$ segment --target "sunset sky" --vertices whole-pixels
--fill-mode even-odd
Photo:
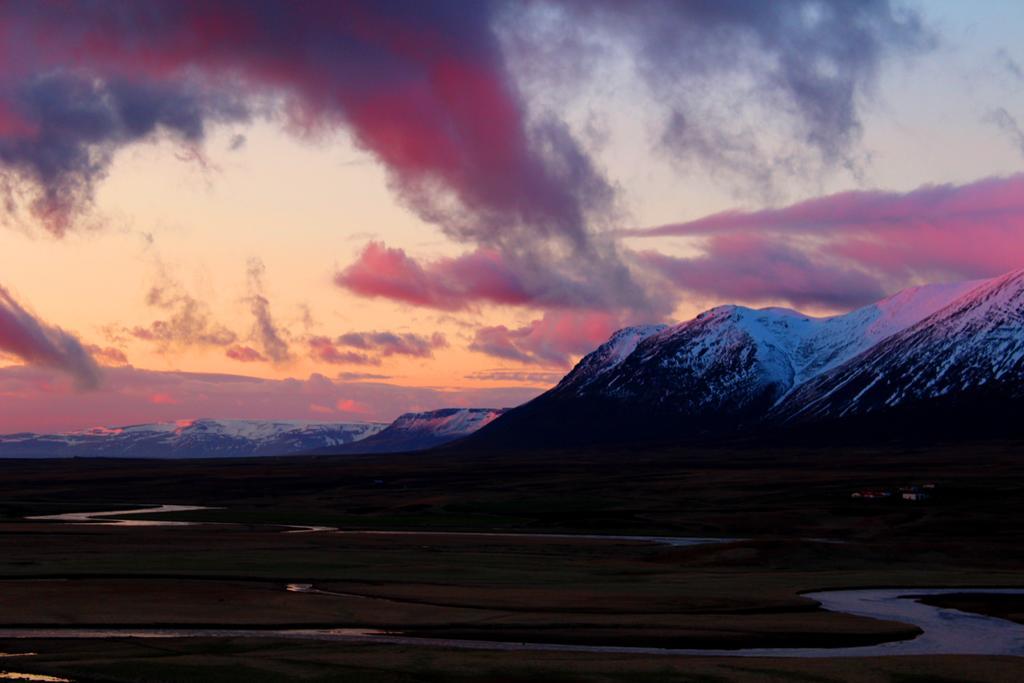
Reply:
[[[431,2],[280,2],[269,0],[86,2],[0,1],[0,432],[65,430],[201,417],[389,421],[402,412],[452,406],[501,407],[519,404],[555,383],[580,357],[625,324],[680,321],[716,304],[780,305],[819,315],[848,310],[913,284],[991,276],[1024,266],[1024,5],[1016,0],[885,2],[717,0],[515,0]]]

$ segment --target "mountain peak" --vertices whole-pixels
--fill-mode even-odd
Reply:
[[[643,332],[620,332],[585,358],[552,390],[495,421],[478,436],[524,444],[531,441],[562,445],[581,442],[619,441],[660,434],[686,436],[729,433],[775,420],[836,418],[993,387],[1001,387],[999,395],[1024,395],[1024,269],[992,279],[910,287],[880,301],[839,316],[815,317],[787,308],[754,309],[738,305],[718,306],[671,327],[629,328]]]
[[[584,357],[570,373],[566,375],[556,387],[557,391],[581,391],[604,374],[614,369],[633,352],[641,341],[666,330],[669,326],[662,324],[649,324],[626,327],[614,332],[609,339],[594,351]]]

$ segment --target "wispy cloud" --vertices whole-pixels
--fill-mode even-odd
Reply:
[[[382,364],[382,359],[394,356],[404,356],[422,358],[432,358],[435,350],[447,347],[449,343],[442,333],[434,333],[429,336],[413,333],[375,332],[351,332],[332,338],[321,336],[312,336],[307,341],[313,359],[332,364],[378,365]]]
[[[96,361],[104,365],[129,365],[129,361],[126,355],[122,350],[115,347],[109,346],[104,347],[96,344],[88,344],[84,347]]]
[[[266,362],[267,358],[265,357],[255,349],[244,345],[232,345],[225,350],[225,357],[241,362]]]
[[[475,381],[518,382],[534,385],[548,386],[556,384],[564,376],[564,372],[529,371],[502,369],[495,369],[471,373],[463,376],[467,379]]]
[[[1021,127],[1016,118],[1009,113],[1004,107],[998,107],[989,114],[988,119],[990,121],[1003,132],[1010,143],[1024,156],[1024,131]]]
[[[264,282],[265,266],[261,260],[254,258],[249,260],[247,272],[249,291],[248,302],[254,321],[252,336],[260,346],[264,354],[276,363],[281,363],[290,359],[292,355],[284,333],[275,323],[270,310],[270,303],[264,293]]]
[[[214,319],[207,305],[187,292],[181,285],[163,273],[158,284],[151,287],[146,294],[145,303],[149,306],[165,313],[165,318],[155,320],[147,325],[137,325],[127,330],[130,335],[140,340],[152,342],[165,349],[175,346],[228,346],[237,342],[237,334]]]

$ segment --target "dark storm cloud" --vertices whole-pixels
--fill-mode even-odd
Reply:
[[[565,122],[527,97],[509,66],[502,37],[519,21],[531,36],[529,19],[538,7],[587,29],[598,29],[633,56],[639,72],[664,104],[669,124],[663,141],[678,157],[765,174],[751,159],[794,168],[809,149],[825,164],[845,164],[859,133],[858,103],[887,55],[918,48],[927,41],[914,14],[894,10],[887,1],[638,0],[631,3],[563,0],[417,1],[154,0],[150,2],[101,1],[71,4],[12,2],[0,4],[0,61],[7,69],[0,78],[0,158],[10,189],[8,207],[26,194],[33,210],[52,233],[63,234],[91,199],[95,182],[105,174],[116,149],[165,131],[193,144],[202,140],[208,123],[245,119],[256,100],[282,102],[291,131],[343,127],[387,169],[391,186],[400,200],[455,239],[496,252],[520,278],[552,290],[532,300],[587,300],[593,308],[665,311],[665,302],[637,281],[612,242],[598,233],[616,217],[615,188]],[[784,122],[782,151],[770,149],[746,122],[751,112]],[[589,53],[568,40],[559,46],[531,46],[564,62],[585,60]]]
[[[91,203],[96,183],[106,176],[114,152],[120,147],[165,133],[190,144],[201,141],[209,121],[246,119],[246,108],[222,95],[205,92],[186,83],[147,83],[117,79],[105,81],[83,74],[50,72],[33,76],[22,82],[0,86],[0,104],[7,112],[7,131],[0,125],[0,180],[11,201],[26,198],[32,213],[46,229],[58,236],[67,232],[80,211]]]

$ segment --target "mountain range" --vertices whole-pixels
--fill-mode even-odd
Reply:
[[[893,435],[920,429],[939,431],[962,426],[977,429],[1016,423],[1024,391],[1024,269],[993,279],[911,288],[847,314],[818,318],[785,308],[754,309],[733,305],[716,307],[680,324],[633,327],[621,330],[585,358],[551,390],[499,418],[466,441],[467,445],[501,447],[562,446],[636,441],[713,439],[740,435],[866,429]]]
[[[507,409],[448,408],[431,411],[408,413],[402,415],[384,429],[364,439],[339,446],[330,446],[316,450],[315,453],[334,454],[358,454],[420,451],[461,439],[475,432],[504,414]]]
[[[365,422],[335,423],[296,421],[202,419],[109,428],[103,427],[58,434],[25,433],[0,435],[0,457],[16,458],[57,457],[211,458],[320,453],[382,453],[425,449],[464,437],[500,415],[503,410],[452,408],[425,412],[404,414],[390,424]]]
[[[644,325],[622,329],[584,358],[553,388],[528,403],[511,410],[456,408],[404,414],[390,424],[206,419],[86,430],[61,434],[13,434],[0,436],[0,457],[234,457],[307,453],[359,454],[424,450],[455,441],[473,448],[561,447],[635,442],[714,440],[750,436],[801,436],[816,434],[835,439],[850,433],[879,437],[919,433],[1021,431],[1019,416],[1024,405],[1024,269],[991,279],[914,287],[843,315],[815,317],[785,308],[753,309],[735,305],[718,306],[677,325]]]
[[[197,419],[109,428],[101,427],[59,434],[20,433],[0,436],[0,457],[135,457],[160,458],[236,457],[298,453],[328,446],[336,447],[366,438],[383,430],[388,425],[375,423],[327,423],[295,421]]]

